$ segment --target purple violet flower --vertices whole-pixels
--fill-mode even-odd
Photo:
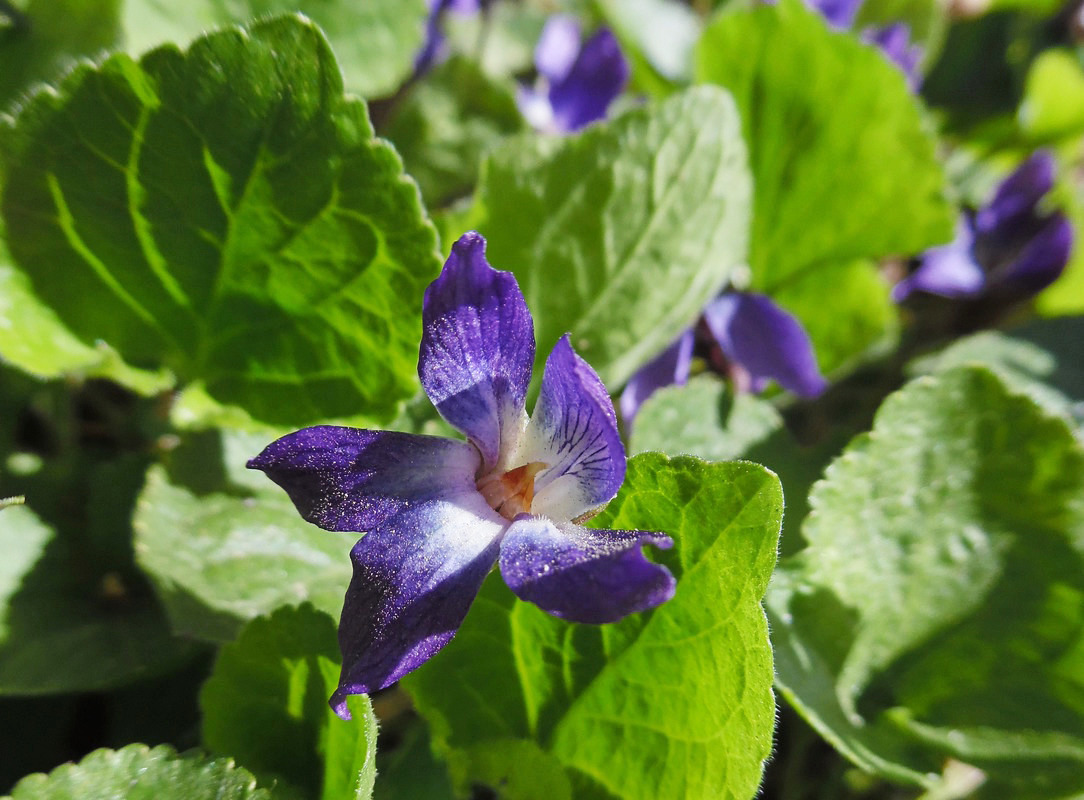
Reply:
[[[893,298],[900,303],[916,290],[952,298],[971,298],[989,292],[1003,290],[1015,295],[1037,293],[1058,278],[1068,262],[1073,242],[1072,226],[1063,212],[1043,214],[1038,211],[1039,202],[1054,186],[1055,162],[1049,153],[1040,151],[1035,153],[1001,183],[989,204],[973,213],[965,213],[958,222],[955,238],[948,244],[928,250],[922,257],[918,268],[894,287]]]
[[[547,360],[533,417],[524,408],[535,352],[532,318],[514,276],[487,264],[483,236],[470,231],[456,242],[440,276],[425,290],[419,368],[421,384],[443,418],[469,440],[330,426],[308,427],[273,442],[247,466],[261,470],[287,491],[303,518],[329,530],[365,533],[350,553],[355,571],[347,592],[338,631],[343,660],[340,683],[330,702],[337,714],[348,719],[347,696],[382,689],[428,660],[453,637],[495,562],[513,593],[555,615],[576,622],[605,623],[657,606],[674,595],[673,574],[643,556],[642,545],[671,548],[671,537],[654,532],[588,529],[576,523],[614,497],[624,478],[626,464],[612,403],[598,375],[573,351],[567,334],[558,341]]]
[[[539,130],[567,133],[578,131],[592,122],[605,118],[609,105],[622,92],[631,72],[616,38],[610,30],[602,28],[581,44],[581,29],[576,19],[568,15],[554,15],[548,19],[535,50],[535,65],[543,86],[539,88],[521,87],[518,93],[520,109],[530,124]]]
[[[441,20],[445,12],[451,11],[458,13],[474,13],[480,10],[483,4],[483,0],[429,0],[429,13],[426,23],[426,36],[423,46],[416,56],[414,69],[416,75],[426,72],[438,61],[442,59],[445,40],[441,27]]]
[[[906,77],[909,88],[916,93],[922,80],[919,68],[923,53],[920,45],[910,43],[910,28],[905,22],[897,22],[878,28],[868,28],[863,31],[861,37],[864,41],[879,48],[888,59],[899,67]]]
[[[731,377],[737,391],[762,392],[769,380],[775,380],[780,386],[804,397],[815,397],[827,389],[827,382],[819,370],[810,339],[798,320],[764,295],[750,292],[727,292],[714,299],[704,310],[700,321],[709,338],[709,362]],[[638,371],[630,380],[621,397],[620,405],[626,425],[630,424],[643,402],[656,390],[672,384],[683,385],[688,379],[694,344],[694,332],[690,329],[665,351]]]
[[[806,0],[806,5],[821,15],[831,27],[837,30],[846,30],[852,26],[858,11],[864,0]]]

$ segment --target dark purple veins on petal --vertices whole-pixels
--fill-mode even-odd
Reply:
[[[468,443],[443,438],[333,426],[316,426],[294,432],[268,445],[262,453],[248,462],[248,467],[261,470],[288,493],[304,519],[328,530],[362,532],[376,529],[409,505],[474,489],[474,476],[480,462],[478,452]]]
[[[548,519],[525,515],[513,521],[501,544],[499,564],[504,580],[516,595],[559,617],[577,622],[596,623],[614,622],[630,614],[653,608],[670,599],[675,592],[675,579],[666,567],[649,561],[641,550],[646,543],[667,549],[673,545],[671,538],[661,534],[637,531],[587,529],[570,523],[556,525]]]
[[[534,488],[535,494],[532,510],[556,521],[570,520],[607,502],[617,493],[625,474],[625,454],[618,430],[612,402],[603,384],[592,368],[573,351],[567,334],[557,342],[547,361],[538,399],[517,458],[522,463],[542,462],[548,467],[536,477]]]
[[[513,274],[493,269],[485,259],[485,240],[478,232],[464,234],[454,245],[440,276],[426,290],[423,305],[423,330],[419,361],[419,376],[426,393],[447,422],[467,436],[481,451],[487,470],[495,466],[502,450],[501,439],[518,435],[535,352],[533,320]]]

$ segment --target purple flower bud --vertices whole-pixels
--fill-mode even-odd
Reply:
[[[614,35],[604,27],[581,44],[581,34],[578,22],[568,15],[556,15],[548,19],[535,51],[535,63],[542,86],[532,88],[521,87],[518,97],[521,111],[534,128],[565,133],[577,131],[594,121],[604,118],[611,103],[622,91],[629,77],[629,66]]]
[[[1054,184],[1055,164],[1050,153],[1041,151],[1035,153],[1001,183],[988,204],[972,214],[965,214],[958,223],[956,236],[951,243],[926,251],[917,269],[894,288],[893,298],[901,302],[915,290],[954,298],[965,298],[996,291],[1019,297],[1037,293],[1055,281],[1068,263],[1073,243],[1073,228],[1063,212],[1042,213],[1038,207]]]

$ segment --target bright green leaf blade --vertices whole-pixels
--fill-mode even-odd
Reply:
[[[830,370],[862,353],[872,341],[891,331],[894,318],[885,287],[871,287],[869,277],[847,273],[843,265],[895,254],[907,255],[952,238],[954,215],[944,196],[945,179],[915,98],[909,92],[902,73],[877,50],[849,34],[830,31],[822,18],[796,1],[719,14],[706,30],[696,52],[696,79],[721,85],[732,91],[740,111],[756,188],[751,243],[752,288],[775,295],[799,281],[806,283],[801,304],[792,299],[786,305],[811,329],[822,367]],[[858,322],[860,330],[849,342],[838,332],[822,332],[827,310]]]
[[[288,17],[201,38],[184,54],[169,46],[146,55],[138,64],[123,55],[75,71],[55,93],[38,94],[8,132],[3,210],[12,256],[30,278],[34,291],[84,343],[105,340],[131,365],[166,365],[184,380],[201,379],[216,400],[243,406],[254,418],[285,424],[362,414],[390,417],[398,400],[414,394],[421,294],[439,267],[434,233],[393,150],[373,136],[362,102],[343,97],[340,71],[319,30],[300,18]]]
[[[180,3],[169,0],[125,0],[123,24],[128,52],[137,54],[166,42],[184,44],[208,29],[234,24],[248,24],[253,20],[287,12],[300,12],[311,18],[327,35],[345,75],[347,89],[366,97],[376,97],[392,93],[412,72],[415,58],[423,45],[428,8],[425,0],[242,0],[235,2],[216,0],[190,0]]]
[[[1025,135],[1033,142],[1042,143],[1080,135],[1084,130],[1084,72],[1080,59],[1067,49],[1049,49],[1040,54],[1031,65],[1026,80],[1023,99],[1017,113],[1017,121]]]
[[[267,784],[280,778],[312,795],[328,798],[371,797],[375,768],[376,722],[367,697],[360,697],[351,708],[355,718],[348,723],[333,715],[327,700],[337,686],[340,660],[334,619],[306,604],[298,608],[286,607],[248,623],[235,642],[222,647],[211,676],[200,693],[203,742],[210,750],[232,756]]]
[[[1063,419],[1049,416],[1028,398],[1012,394],[986,369],[962,367],[913,382],[884,402],[871,433],[855,439],[814,488],[803,533],[810,547],[781,565],[768,596],[779,682],[788,698],[828,738],[860,766],[899,779],[921,780],[949,754],[986,770],[993,785],[1014,786],[1001,796],[1031,796],[1016,791],[1084,791],[1084,603],[1084,452]],[[1011,746],[1023,736],[1031,740],[1030,749]]]
[[[0,109],[4,109],[30,91],[37,83],[54,80],[62,74],[65,68],[79,58],[93,57],[116,42],[118,32],[117,10],[120,0],[30,0],[24,3],[14,3],[22,12],[12,27],[0,30]],[[6,17],[0,11],[0,21]]]
[[[373,795],[377,775],[376,764],[378,725],[368,695],[349,696],[347,704],[353,718],[348,724],[328,710],[328,725],[321,749],[325,757],[325,770],[321,800],[338,800],[342,798],[352,798],[356,800],[370,800]],[[338,685],[339,663],[324,662],[325,679],[331,686]]]
[[[36,695],[111,689],[174,667],[193,655],[192,645],[172,637],[164,614],[153,598],[127,591],[117,574],[98,575],[83,562],[71,543],[58,537],[26,506],[16,506],[0,510],[0,621],[0,695]]]
[[[89,754],[77,764],[64,764],[47,775],[35,774],[22,779],[12,790],[12,800],[86,800],[90,798],[123,798],[127,800],[161,800],[165,798],[184,798],[188,800],[271,800],[277,794],[256,786],[256,781],[250,773],[234,765],[231,759],[209,759],[195,755],[179,756],[168,744],[152,748],[142,744],[131,744],[119,750],[100,749]]]
[[[576,349],[599,373],[608,387],[616,388],[689,325],[746,256],[751,187],[737,115],[729,95],[713,87],[699,87],[569,138],[531,136],[513,139],[493,153],[484,166],[478,193],[479,230],[488,237],[488,258],[495,268],[514,271],[534,316],[540,367],[556,339],[570,331]]]
[[[134,518],[137,560],[152,578],[176,632],[204,639],[227,641],[233,639],[244,622],[282,606],[309,600],[319,609],[337,618],[351,573],[349,551],[356,537],[324,531],[302,520],[286,495],[268,482],[267,491],[254,493],[218,490],[200,495],[184,485],[171,483],[162,467],[151,468]]]
[[[763,762],[769,753],[775,712],[770,688],[772,667],[761,597],[774,564],[782,503],[778,481],[767,470],[749,463],[710,464],[694,459],[647,454],[631,459],[624,488],[593,526],[666,531],[675,538],[674,550],[656,554],[678,577],[676,597],[651,613],[636,615],[614,625],[595,626],[567,624],[514,597],[496,575],[490,577],[456,638],[428,664],[405,680],[460,785],[474,779],[518,788],[511,798],[752,798],[759,784]]]
[[[504,137],[522,130],[524,122],[516,103],[512,84],[505,85],[485,75],[476,63],[461,57],[455,57],[436,67],[423,77],[395,107],[391,118],[381,132],[391,140],[403,158],[406,170],[417,180],[424,199],[431,208],[441,207],[456,199],[469,195],[477,181],[480,161],[484,153]]]

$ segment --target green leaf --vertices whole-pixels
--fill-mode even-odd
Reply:
[[[30,0],[15,4],[21,8],[10,28],[0,27],[0,111],[10,105],[39,82],[54,80],[72,63],[79,58],[91,57],[114,44],[118,36],[117,21],[118,0]],[[6,18],[5,12],[0,11],[0,22]]]
[[[325,40],[313,25],[295,16],[200,38],[185,54],[166,46],[135,62],[120,54],[96,67],[81,66],[54,92],[37,94],[8,131],[3,211],[12,256],[29,277],[34,292],[84,344],[104,340],[129,363],[141,367],[166,366],[184,381],[201,380],[216,401],[240,405],[264,422],[289,424],[361,414],[390,417],[398,401],[415,393],[421,293],[440,267],[433,229],[423,216],[414,185],[404,178],[398,158],[388,145],[374,138],[363,103],[343,96],[341,75]]]
[[[225,487],[204,493],[171,481],[163,467],[152,467],[134,517],[137,561],[151,576],[176,632],[204,639],[227,641],[233,639],[244,622],[287,605],[309,600],[319,609],[337,617],[351,573],[349,551],[357,537],[328,533],[302,520],[287,495],[268,481],[265,491],[239,491],[237,487]]]
[[[101,573],[71,540],[60,538],[25,505],[0,510],[0,612],[0,695],[33,695],[110,689],[164,671],[193,656],[194,647],[171,636],[162,609],[117,572]]]
[[[1084,72],[1080,61],[1069,49],[1049,49],[1040,54],[1032,64],[1027,76],[1023,99],[1017,113],[1017,121],[1025,135],[1033,142],[1046,142],[1079,135],[1084,129]]]
[[[657,609],[608,626],[571,625],[515,598],[496,574],[490,577],[455,639],[428,664],[404,680],[460,786],[476,779],[501,787],[508,798],[751,798],[757,790],[774,723],[771,656],[760,598],[774,564],[782,503],[778,482],[770,472],[750,463],[709,464],[695,459],[648,454],[632,458],[622,492],[592,524],[596,527],[659,530],[674,536],[675,549],[657,555],[678,577],[676,597]]]
[[[533,136],[514,138],[494,152],[485,164],[477,196],[478,229],[489,239],[488,259],[496,268],[514,271],[534,316],[540,366],[557,338],[571,331],[573,345],[612,389],[620,385],[644,362],[668,345],[725,283],[734,267],[745,259],[751,188],[737,114],[729,95],[715,88],[702,86],[567,138]]]
[[[40,378],[53,378],[65,375],[79,375],[91,377],[109,377],[145,395],[168,389],[172,382],[171,376],[164,372],[157,373],[134,369],[123,363],[115,352],[101,342],[92,347],[82,342],[60,322],[55,313],[34,296],[26,275],[8,264],[2,241],[0,241],[0,360]]]
[[[397,105],[383,133],[392,141],[403,158],[406,170],[417,180],[424,199],[430,207],[439,207],[470,193],[477,181],[480,162],[484,153],[504,137],[520,131],[525,124],[516,104],[513,87],[488,78],[476,63],[461,57],[455,57],[437,66],[422,78]]]
[[[981,365],[991,370],[1015,392],[1026,395],[1050,414],[1061,415],[1080,424],[1084,408],[1084,318],[1079,316],[1037,321],[1008,332],[986,331],[958,340],[939,352],[919,359],[909,365],[907,370],[913,375],[939,373],[963,365]]]
[[[756,189],[751,244],[752,288],[773,295],[786,292],[802,294],[802,300],[779,298],[810,329],[822,368],[830,370],[862,353],[872,341],[891,331],[894,318],[885,286],[872,287],[869,267],[852,262],[913,253],[952,238],[954,214],[944,197],[945,180],[916,100],[908,90],[903,74],[876,49],[845,33],[832,32],[817,14],[792,1],[745,11],[722,12],[708,25],[696,52],[696,79],[719,84],[732,91],[741,114]],[[857,323],[860,329],[849,342],[839,331],[823,331],[827,310]]]
[[[870,433],[856,437],[813,489],[803,534],[810,546],[780,565],[768,594],[778,681],[785,697],[838,749],[862,768],[899,780],[929,784],[947,755],[974,765],[986,772],[992,797],[1059,797],[1084,790],[1084,543],[1084,451],[1062,419],[1048,416],[1028,398],[1013,394],[987,369],[963,367],[914,381],[885,401]]]
[[[246,24],[255,19],[293,11],[307,15],[326,33],[342,68],[348,89],[365,97],[375,97],[391,94],[412,72],[416,55],[423,46],[428,8],[425,0],[366,0],[362,2],[347,0],[235,0],[227,3],[220,0],[188,0],[180,4],[169,0],[125,0],[123,23],[128,52],[136,54],[166,42],[186,43],[207,29],[235,24]]]
[[[730,394],[725,383],[714,376],[693,377],[687,385],[667,387],[656,392],[645,402],[637,415],[630,439],[629,453],[657,451],[672,455],[688,454],[712,461],[723,461],[742,457],[752,446],[767,439],[783,427],[783,420],[774,406],[750,394]]]
[[[349,723],[333,715],[327,699],[337,686],[340,660],[334,619],[306,604],[298,608],[286,607],[248,623],[235,642],[222,647],[213,671],[200,694],[203,742],[210,750],[230,755],[266,783],[282,778],[308,795],[330,799],[352,797],[371,798],[375,771],[376,721],[367,697],[359,697],[351,707],[354,717]]]
[[[195,755],[179,756],[168,744],[152,748],[142,744],[131,744],[119,750],[98,749],[86,756],[77,764],[64,764],[48,774],[35,774],[22,779],[12,790],[12,800],[84,800],[88,798],[122,797],[126,800],[159,800],[163,798],[184,798],[188,800],[270,800],[277,795],[267,789],[257,788],[255,778],[245,770],[235,766],[231,759],[209,759]]]

